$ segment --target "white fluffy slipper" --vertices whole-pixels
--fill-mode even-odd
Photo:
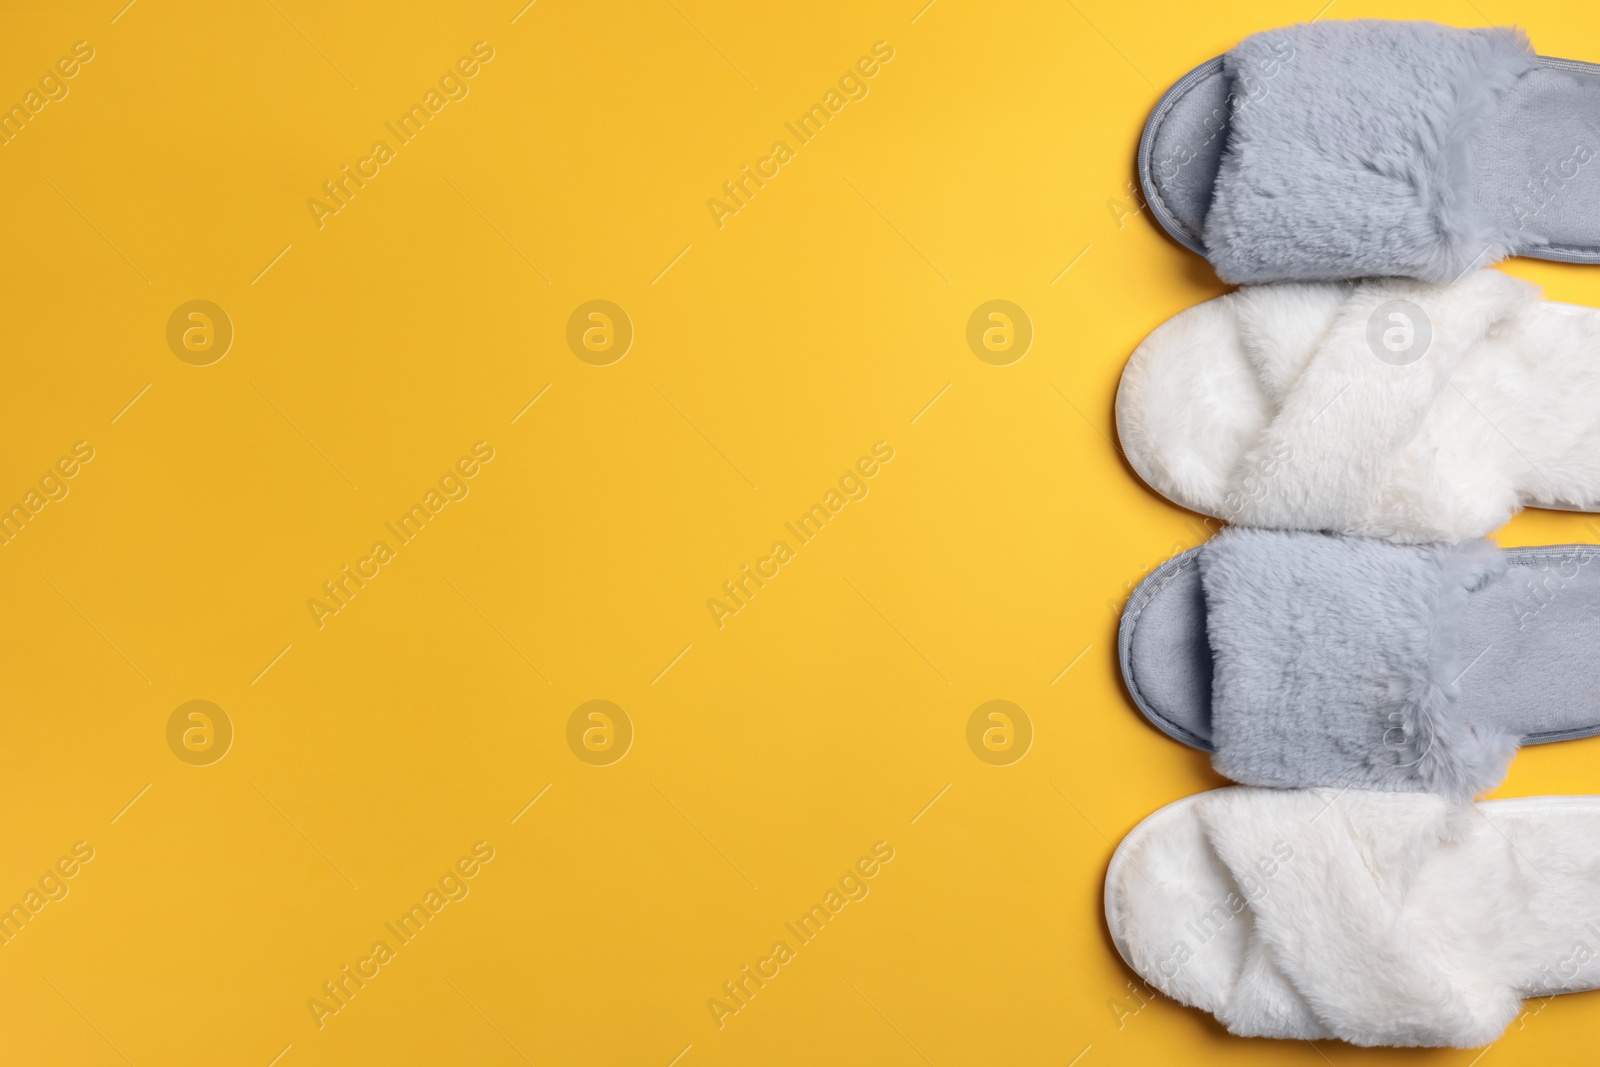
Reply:
[[[1249,286],[1184,311],[1160,326],[1136,350],[1123,373],[1115,409],[1123,452],[1142,479],[1161,495],[1189,509],[1244,525],[1348,533],[1407,541],[1460,540],[1489,534],[1525,505],[1600,512],[1600,310],[1541,301],[1538,288],[1494,270],[1478,270],[1445,287],[1401,279]]]
[[[1455,805],[1429,794],[1232,787],[1191,796],[1161,809],[1132,830],[1113,854],[1105,883],[1105,910],[1110,933],[1122,958],[1151,985],[1179,1002],[1208,1011],[1236,1035],[1313,1040],[1336,1038],[1360,1045],[1476,1047],[1494,1041],[1518,1014],[1522,997],[1600,989],[1600,796],[1542,797]]]

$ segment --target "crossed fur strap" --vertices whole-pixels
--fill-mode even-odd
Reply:
[[[1493,120],[1503,95],[1538,59],[1523,32],[1508,28],[1460,29],[1427,22],[1329,21],[1265,31],[1245,39],[1223,58],[1231,105],[1228,136],[1203,232],[1207,253],[1222,280],[1236,285],[1279,280],[1398,275],[1445,283],[1472,267],[1490,264],[1534,238],[1483,213],[1474,203],[1474,149]]]
[[[1199,556],[1208,637],[1214,659],[1211,710],[1215,770],[1244,785],[1433,792],[1462,802],[1498,786],[1517,747],[1517,737],[1463,720],[1457,707],[1461,621],[1470,591],[1505,573],[1505,557],[1488,541],[1410,546],[1376,539],[1229,527],[1207,544]]]
[[[1249,902],[1252,921],[1242,967],[1217,1017],[1237,1034],[1312,1039],[1335,1037],[1360,1045],[1451,1045],[1470,1048],[1496,1039],[1520,1008],[1520,994],[1506,982],[1458,972],[1408,933],[1405,906],[1408,893],[1428,855],[1457,836],[1457,820],[1477,818],[1471,810],[1425,795],[1227,789],[1208,794],[1200,803],[1200,819],[1212,848]],[[1270,878],[1261,870],[1262,857],[1272,857]]]
[[[1444,287],[1403,279],[1376,279],[1341,285],[1288,284],[1241,289],[1232,295],[1245,351],[1277,413],[1240,462],[1224,500],[1223,518],[1238,524],[1303,529],[1356,529],[1387,514],[1450,514],[1472,503],[1454,500],[1458,488],[1439,478],[1396,481],[1397,464],[1463,359],[1491,329],[1537,299],[1539,288],[1494,270],[1482,270]],[[1428,467],[1432,458],[1424,453],[1410,467]]]

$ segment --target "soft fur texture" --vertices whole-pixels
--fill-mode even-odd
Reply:
[[[1478,1047],[1495,1040],[1519,1012],[1521,997],[1600,988],[1600,928],[1594,902],[1600,895],[1600,797],[1546,797],[1456,805],[1429,794],[1254,789],[1236,786],[1183,799],[1146,819],[1119,845],[1106,876],[1105,906],[1109,931],[1124,960],[1145,980],[1173,999],[1212,1013],[1234,1034],[1275,1038],[1340,1039],[1359,1045]]]
[[[1600,544],[1496,549],[1494,556],[1507,570],[1468,593],[1458,619],[1452,613],[1436,633],[1459,647],[1460,669],[1447,677],[1460,688],[1452,708],[1463,721],[1517,737],[1523,746],[1600,735],[1600,578]],[[1118,651],[1129,696],[1150,722],[1173,739],[1210,753],[1213,749],[1214,652],[1199,559],[1212,548],[1210,543],[1173,558],[1151,573],[1129,598],[1119,630]],[[1329,592],[1332,598],[1354,606],[1384,594],[1381,589],[1365,593]],[[1284,621],[1299,608],[1281,602],[1266,609],[1273,618]],[[1414,732],[1391,734],[1387,741],[1400,747]],[[1352,586],[1380,580],[1365,573],[1351,577]],[[1321,535],[1289,535],[1324,540]]]
[[[1153,332],[1129,360],[1117,399],[1117,426],[1126,457],[1149,485],[1183,506],[1244,525],[1337,532],[1414,542],[1452,541],[1484,536],[1501,525],[1524,503],[1600,511],[1600,311],[1538,301],[1538,288],[1493,270],[1474,271],[1448,287],[1398,279],[1246,287],[1181,313]],[[1396,299],[1416,305],[1431,325],[1432,341],[1416,361],[1398,366],[1379,359],[1368,342],[1367,327],[1381,306]]]
[[[1436,792],[1456,801],[1468,800],[1499,785],[1516,748],[1517,738],[1502,730],[1468,724],[1457,712],[1460,630],[1468,593],[1504,573],[1506,564],[1490,541],[1421,546],[1293,532],[1228,528],[1206,545],[1199,558],[1214,665],[1211,710],[1213,765],[1218,772],[1244,785]]]
[[[1466,30],[1431,23],[1364,20],[1298,25],[1252,35],[1226,55],[1223,68],[1235,99],[1251,98],[1251,106],[1235,108],[1203,235],[1208,255],[1222,280],[1236,284],[1383,275],[1408,276],[1444,284],[1474,266],[1490,264],[1532,238],[1497,220],[1474,204],[1474,151],[1508,89],[1532,68],[1535,54],[1522,32],[1498,28]],[[1244,80],[1266,64],[1277,70],[1266,91],[1252,95]]]

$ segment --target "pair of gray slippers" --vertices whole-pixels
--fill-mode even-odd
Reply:
[[[1600,734],[1600,566],[1600,545],[1501,550],[1479,538],[1523,503],[1598,509],[1600,418],[1565,412],[1568,433],[1512,427],[1519,415],[1493,407],[1507,396],[1530,411],[1536,398],[1506,385],[1529,359],[1555,358],[1572,394],[1600,381],[1600,319],[1588,310],[1538,304],[1498,272],[1472,269],[1509,254],[1600,264],[1600,66],[1538,56],[1519,30],[1462,30],[1425,22],[1319,22],[1260,33],[1186,75],[1158,102],[1140,141],[1138,169],[1151,214],[1179,244],[1207,256],[1224,281],[1259,284],[1229,296],[1226,323],[1172,321],[1130,360],[1118,401],[1118,431],[1135,470],[1167,496],[1235,522],[1283,529],[1232,528],[1150,574],[1126,606],[1118,639],[1124,677],[1135,704],[1166,735],[1212,754],[1216,770],[1245,785],[1429,791],[1463,801],[1498,785],[1517,746]],[[1366,319],[1402,296],[1433,312],[1433,350],[1402,366],[1372,357]],[[1562,407],[1556,378],[1544,416]],[[1182,352],[1187,374],[1160,357]],[[1508,429],[1523,445],[1499,449]]]

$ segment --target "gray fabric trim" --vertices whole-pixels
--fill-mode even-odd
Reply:
[[[1202,256],[1206,255],[1202,234],[1185,225],[1166,204],[1153,171],[1156,162],[1154,155],[1156,141],[1169,112],[1199,85],[1222,76],[1223,58],[1219,56],[1193,69],[1171,86],[1158,101],[1144,127],[1138,148],[1137,167],[1143,198],[1164,231],[1182,246]]]
[[[1190,747],[1209,753],[1213,751],[1210,739],[1165,716],[1145,696],[1138,681],[1132,650],[1135,634],[1144,612],[1158,593],[1185,575],[1198,575],[1198,558],[1206,546],[1202,545],[1169,559],[1144,579],[1134,591],[1124,608],[1118,628],[1118,657],[1123,681],[1134,704],[1152,725],[1168,736]]]

